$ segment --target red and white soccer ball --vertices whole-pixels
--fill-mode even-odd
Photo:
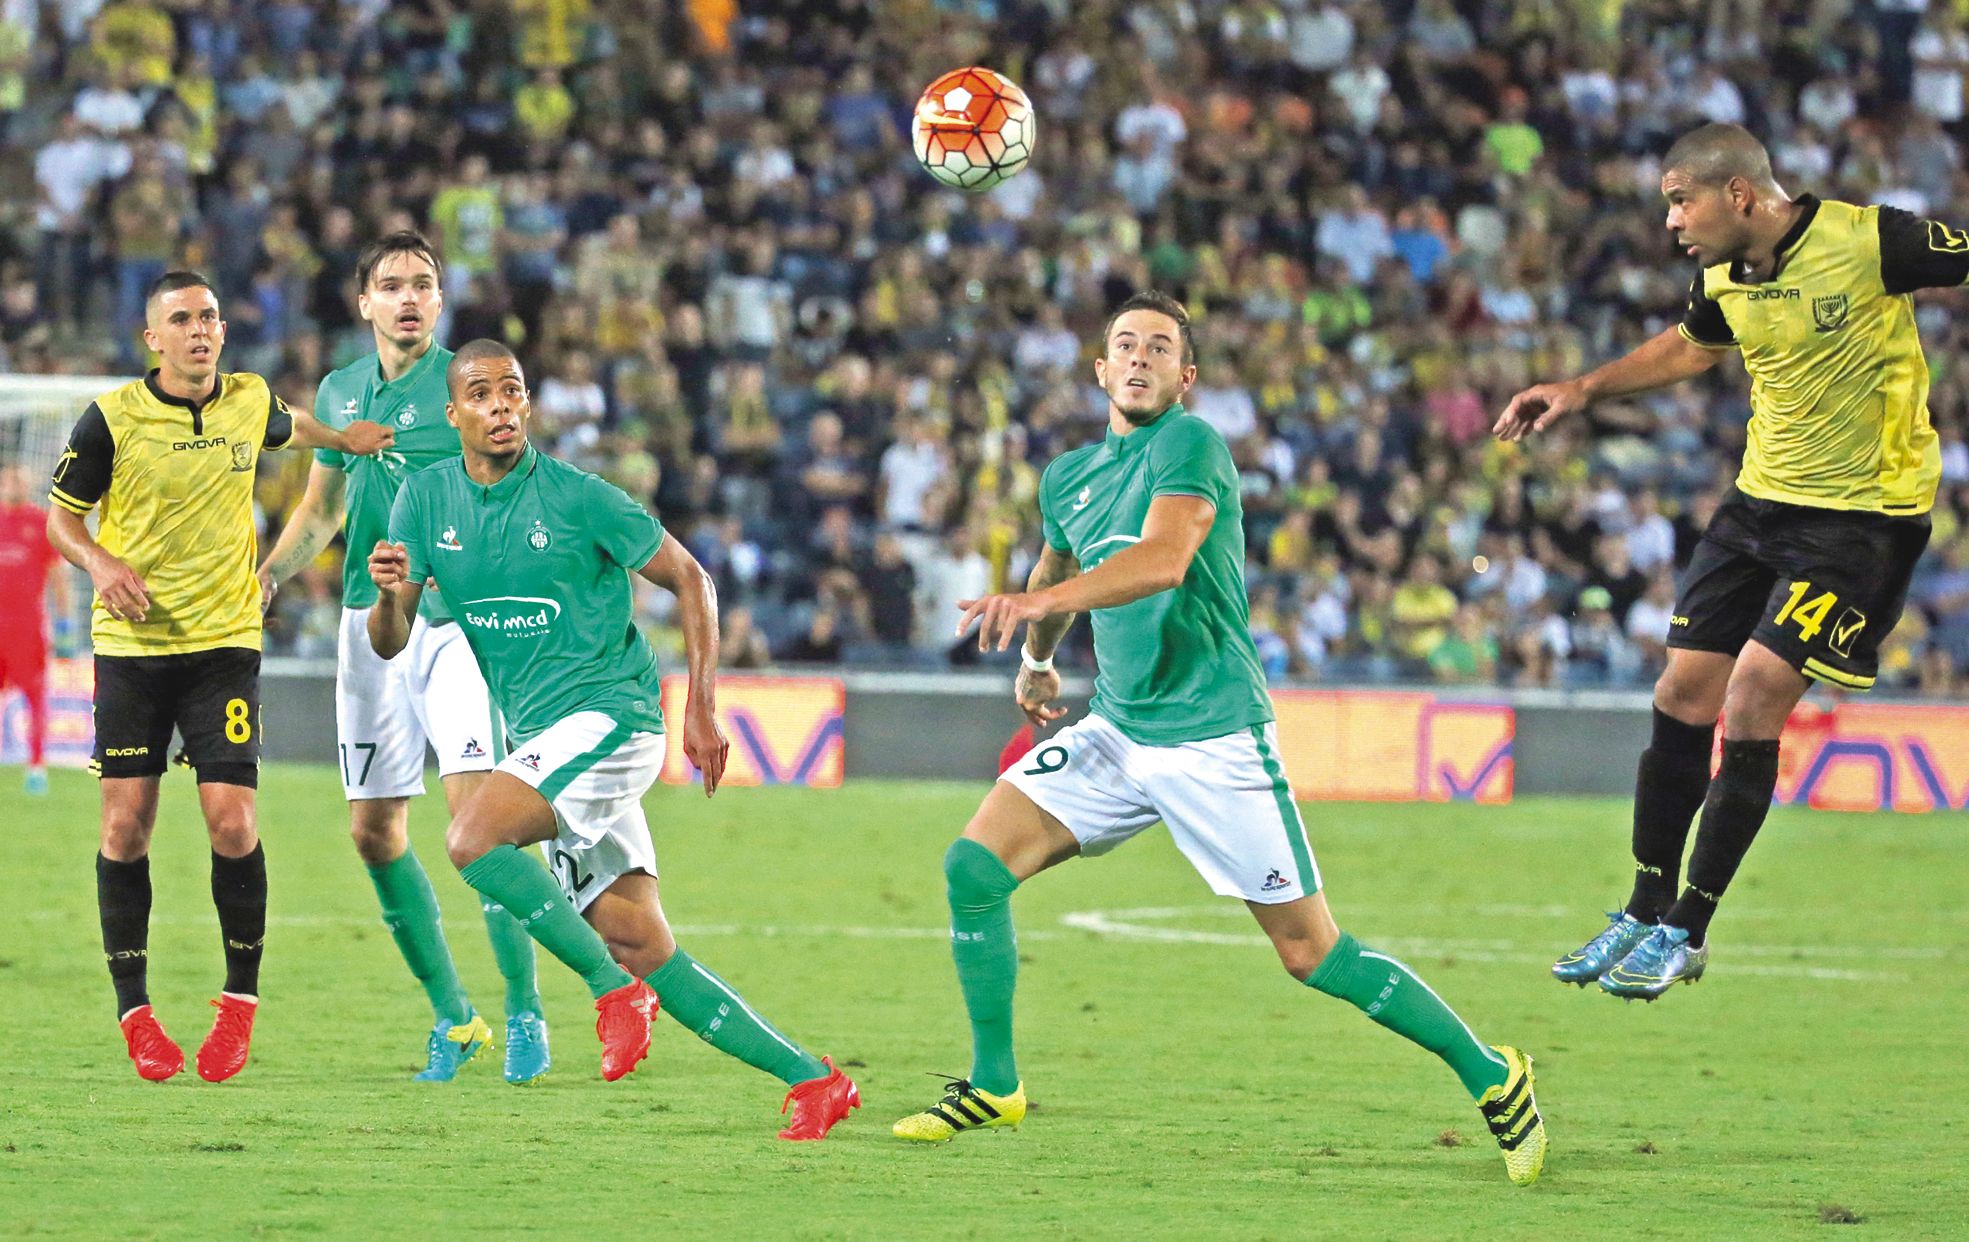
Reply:
[[[927,171],[942,184],[976,193],[992,188],[1019,172],[1030,161],[1036,137],[1036,117],[1029,98],[1016,84],[994,70],[970,66],[943,74],[927,88],[917,103],[911,126],[914,152]]]

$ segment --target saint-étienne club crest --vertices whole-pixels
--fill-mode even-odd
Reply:
[[[538,552],[544,552],[551,546],[552,540],[551,534],[540,520],[536,519],[526,535],[526,541],[529,547]]]
[[[1812,309],[1817,331],[1822,332],[1831,332],[1843,326],[1847,318],[1850,304],[1848,293],[1838,293],[1813,297]]]

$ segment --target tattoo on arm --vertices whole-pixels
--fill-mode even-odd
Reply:
[[[278,583],[285,582],[310,564],[333,539],[342,527],[346,480],[340,471],[327,471],[318,465],[312,468],[325,474],[318,482],[311,478],[309,490],[289,520],[266,563],[271,577]]]
[[[1078,575],[1079,567],[1071,553],[1058,551],[1049,545],[1044,548],[1028,579],[1027,592],[1044,590]],[[1066,613],[1048,617],[1029,624],[1025,647],[1039,660],[1049,658],[1067,633],[1078,614]]]

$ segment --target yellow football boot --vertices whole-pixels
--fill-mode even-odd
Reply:
[[[1026,1115],[1027,1105],[1022,1082],[1010,1095],[996,1096],[976,1088],[966,1079],[950,1079],[942,1100],[923,1111],[898,1120],[892,1127],[892,1134],[901,1139],[923,1142],[946,1142],[962,1131],[1002,1126],[1017,1127]]]
[[[1547,1134],[1533,1095],[1532,1059],[1518,1049],[1499,1045],[1492,1048],[1507,1061],[1511,1073],[1504,1083],[1487,1091],[1478,1102],[1484,1117],[1503,1154],[1510,1180],[1516,1185],[1526,1186],[1536,1181],[1544,1168],[1548,1147]]]

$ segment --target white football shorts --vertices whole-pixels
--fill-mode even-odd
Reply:
[[[641,801],[661,771],[666,751],[663,734],[631,729],[603,712],[585,711],[568,716],[522,745],[517,745],[496,770],[513,775],[541,793],[553,807],[559,831],[555,840],[541,845],[553,873],[575,909],[582,910],[624,874],[637,870],[657,875],[653,843]]]
[[[495,734],[487,687],[463,632],[457,624],[430,625],[420,616],[414,620],[408,646],[392,660],[383,660],[371,647],[367,631],[368,609],[344,608],[339,632],[336,696],[338,755],[347,800],[407,797],[423,794],[427,743],[436,754],[440,775],[492,770],[496,762]]]
[[[1147,746],[1131,740],[1105,718],[1091,714],[1031,750],[1001,776],[1068,828],[1087,857],[1103,854],[1162,820],[1178,847],[1216,894],[1264,904],[1278,904],[1317,892],[1321,881],[1301,818],[1278,759],[1276,725],[1269,723],[1210,739],[1169,746]]]

